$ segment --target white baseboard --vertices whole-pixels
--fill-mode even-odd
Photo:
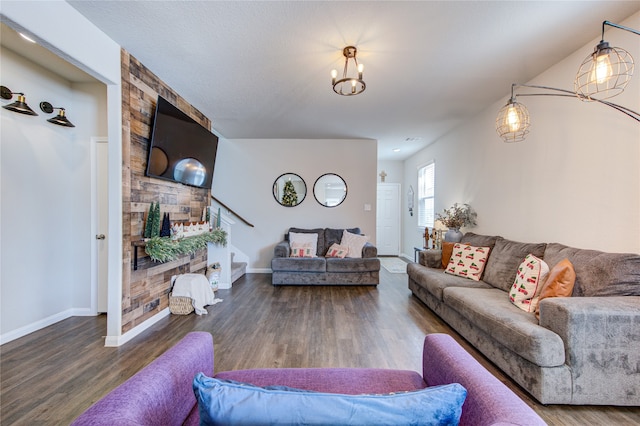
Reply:
[[[117,347],[122,345],[126,343],[165,317],[169,316],[170,312],[168,307],[161,311],[157,314],[125,333],[119,336],[106,336],[105,341],[105,347]]]
[[[19,328],[0,335],[0,345],[4,344],[22,337],[63,320],[74,316],[75,309],[69,309],[62,312],[55,314]]]
[[[414,256],[406,254],[407,253],[401,253],[400,257],[402,257],[406,259],[407,261],[414,262]]]
[[[269,268],[247,268],[246,272],[249,273],[272,273],[272,270]]]

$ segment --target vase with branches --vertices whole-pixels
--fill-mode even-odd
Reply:
[[[436,213],[436,219],[449,229],[445,235],[445,241],[455,242],[459,242],[463,236],[459,229],[462,227],[475,226],[476,224],[477,213],[473,211],[469,204],[460,204],[456,203],[451,207],[443,210],[443,213]]]

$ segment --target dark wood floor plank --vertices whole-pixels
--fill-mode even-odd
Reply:
[[[407,274],[392,274],[383,269],[379,287],[331,287],[294,286],[272,287],[270,274],[249,274],[237,281],[230,290],[221,290],[216,294],[224,302],[208,307],[209,315],[168,316],[121,348],[105,348],[103,336],[106,329],[106,317],[74,317],[1,346],[0,351],[0,425],[66,425],[91,404],[153,360],[190,331],[208,331],[214,336],[215,371],[262,367],[365,367],[421,370],[422,341],[425,334],[442,332],[450,334],[487,368],[529,404],[551,425],[640,425],[640,407],[599,407],[543,406],[538,404],[412,295],[407,288]]]

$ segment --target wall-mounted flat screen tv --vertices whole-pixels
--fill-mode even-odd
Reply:
[[[152,131],[146,171],[146,176],[178,182],[183,184],[207,189],[211,188],[218,143],[218,137],[199,124],[165,99],[159,96],[157,102]]]

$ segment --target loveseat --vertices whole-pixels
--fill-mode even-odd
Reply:
[[[610,253],[569,247],[558,243],[521,243],[500,237],[466,233],[461,241],[475,247],[490,247],[480,282],[443,272],[441,264],[442,250],[420,251],[419,263],[412,263],[407,266],[409,290],[515,381],[543,404],[640,405],[640,255]],[[568,259],[576,273],[572,297],[550,297],[539,300],[539,321],[535,314],[518,308],[510,301],[508,293],[516,277],[516,271],[528,253],[542,259],[552,268]]]
[[[343,236],[344,229],[319,228],[311,229],[290,228],[283,240],[274,247],[274,257],[271,263],[273,285],[379,285],[380,262],[377,256],[377,248],[368,241],[362,249],[361,258],[347,257],[343,258],[333,257],[326,257],[327,252],[333,244],[340,244]],[[306,258],[291,257],[292,248],[289,239],[290,233],[303,234],[317,234],[317,240],[316,257]],[[360,235],[361,231],[358,227],[345,230],[351,234]]]
[[[243,370],[220,372],[214,378],[250,383],[259,386],[278,385],[317,391],[353,395],[364,394],[376,394],[416,390],[431,386],[459,383],[466,389],[467,393],[462,409],[460,424],[479,426],[499,424],[519,424],[532,426],[545,424],[537,414],[502,383],[493,376],[447,334],[432,334],[425,337],[423,349],[423,376],[414,371],[361,368],[282,368]],[[202,372],[209,376],[213,375],[214,359],[212,336],[205,332],[191,332],[173,347],[87,409],[71,424],[76,426],[125,425],[199,425],[200,416],[193,388],[194,377]]]

